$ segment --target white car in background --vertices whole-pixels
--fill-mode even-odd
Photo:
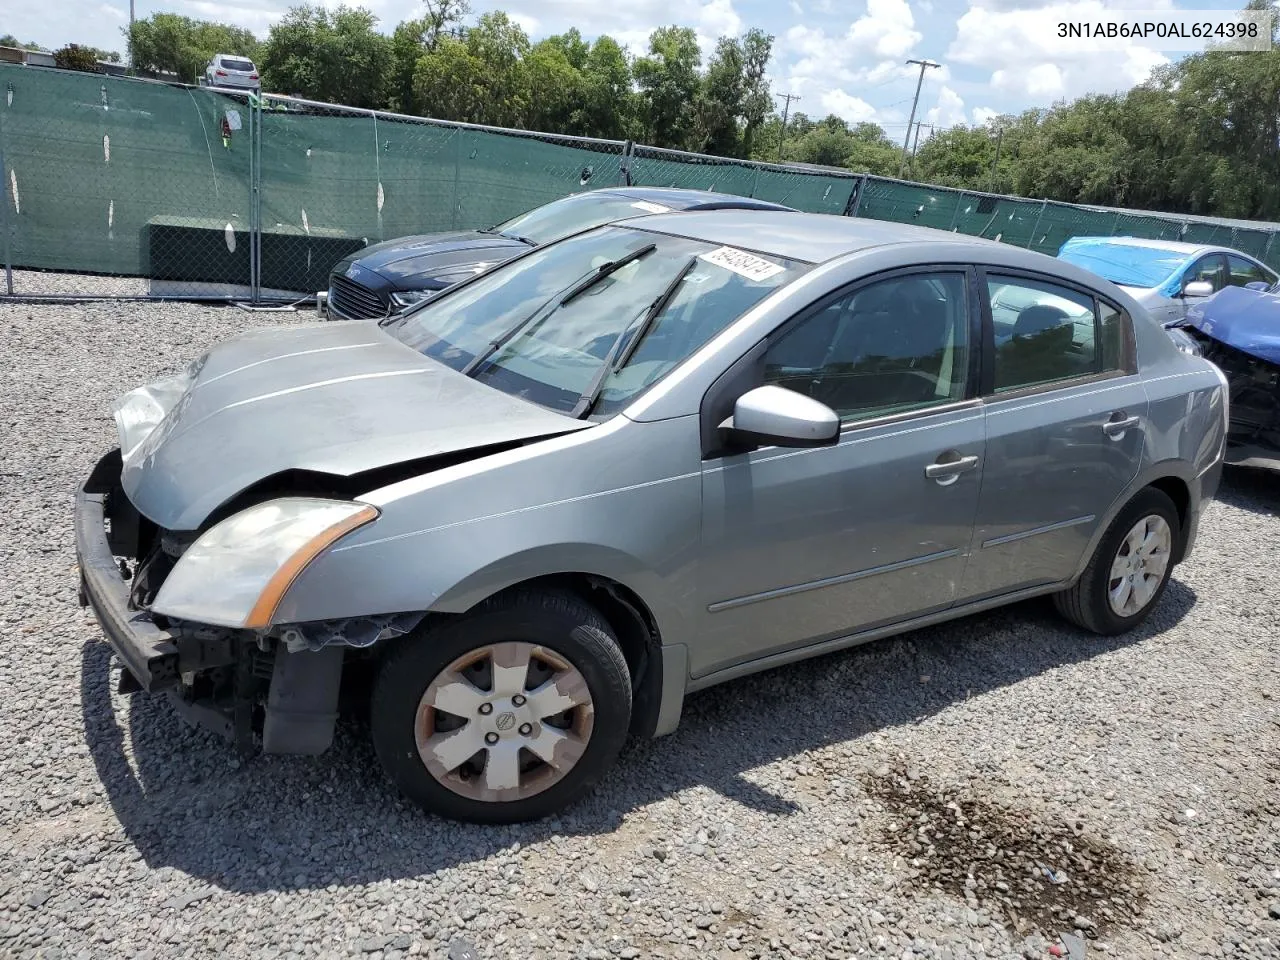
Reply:
[[[256,66],[248,57],[226,54],[217,54],[210,61],[205,70],[205,81],[207,86],[235,88],[260,91],[260,77]]]

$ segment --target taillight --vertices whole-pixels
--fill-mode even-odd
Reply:
[[[226,72],[220,69],[215,71],[215,76],[222,77],[227,76]]]
[[[250,75],[249,79],[258,80],[259,78],[258,74],[254,73],[250,74]]]

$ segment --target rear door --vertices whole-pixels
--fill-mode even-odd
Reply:
[[[972,600],[1061,581],[1071,578],[1100,522],[1140,469],[1147,426],[1147,396],[1136,369],[1131,319],[1124,312],[1089,292],[1038,274],[990,269],[980,281],[986,325],[983,392],[987,450],[973,546],[958,600]]]

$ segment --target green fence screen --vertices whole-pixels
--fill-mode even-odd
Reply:
[[[366,244],[411,234],[486,227],[537,205],[584,189],[628,183],[712,190],[778,202],[806,211],[898,221],[989,238],[1051,254],[1073,235],[1127,235],[1233,246],[1280,268],[1280,244],[1272,243],[1276,226],[1111,210],[972,192],[860,175],[724,159],[630,144],[474,127],[269,97],[264,100],[200,88],[0,63],[0,156],[3,160],[4,204],[0,211],[1,253],[22,279],[16,292],[35,296],[53,290],[50,271],[87,279],[56,291],[93,293],[87,282],[94,276],[142,278],[151,293],[280,297],[319,290],[332,263]]]

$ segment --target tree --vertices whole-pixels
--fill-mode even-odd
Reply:
[[[15,36],[10,34],[0,36],[0,46],[16,48],[31,51],[38,51],[43,49],[40,44],[33,42],[19,42]]]
[[[259,43],[250,31],[220,23],[196,20],[170,13],[158,13],[149,18],[135,21],[132,30],[124,28],[131,64],[135,69],[176,74],[182,81],[194,83],[203,75],[205,67],[215,54],[222,53],[255,57]]]
[[[773,106],[773,99],[765,73],[771,57],[773,36],[753,27],[742,40],[743,62],[743,93],[741,105],[741,115],[743,122],[741,156],[751,156],[756,135]]]
[[[92,48],[86,48],[73,44],[69,44],[53,53],[55,64],[58,68],[86,72],[97,72],[97,57]]]
[[[569,58],[572,52],[561,41],[561,37],[550,37],[534,45],[522,61],[529,92],[529,105],[525,122],[530,129],[577,134],[583,134],[584,120],[581,108],[584,82],[580,69],[574,66]]]
[[[375,31],[377,17],[366,8],[339,6],[332,10],[304,4],[292,8],[271,30],[263,50],[261,66],[265,86],[311,99],[366,108],[385,107],[393,63],[392,39]]]
[[[414,76],[418,61],[422,56],[435,50],[441,36],[452,30],[456,30],[471,12],[468,0],[425,0],[423,16],[400,23],[395,29],[392,40],[393,62],[390,99],[392,108],[405,113],[418,113],[420,106],[414,93]]]
[[[736,38],[721,37],[693,102],[694,132],[690,147],[696,151],[728,156],[737,155],[739,143],[738,117],[742,110],[745,89],[743,49]]]
[[[414,97],[429,115],[439,119],[469,122],[479,122],[484,115],[485,105],[484,65],[471,54],[466,44],[452,37],[445,36],[440,39],[434,50],[419,59],[415,68],[413,85]]]
[[[693,126],[693,105],[702,81],[697,71],[701,64],[701,55],[694,30],[688,27],[666,26],[656,30],[650,35],[648,55],[637,60],[633,69],[634,79],[639,89],[643,120],[647,137],[654,146],[680,148],[689,142]]]
[[[603,34],[592,43],[583,71],[582,106],[582,131],[588,135],[613,139],[623,139],[633,135],[637,111],[636,98],[632,88],[632,74],[631,65],[624,50],[613,38]]]

